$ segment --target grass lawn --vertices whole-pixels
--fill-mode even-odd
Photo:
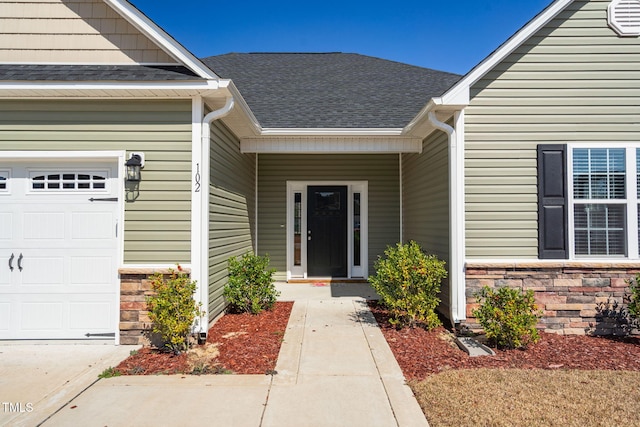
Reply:
[[[410,384],[422,408],[431,427],[452,426],[640,426],[640,373],[631,371],[512,369],[483,369],[451,370],[432,375],[421,381],[411,381]]]

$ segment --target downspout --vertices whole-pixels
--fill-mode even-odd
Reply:
[[[448,135],[449,167],[449,196],[450,224],[449,228],[450,238],[449,258],[450,272],[450,314],[452,322],[457,324],[466,319],[466,307],[464,265],[465,234],[464,229],[464,165],[464,134],[457,131],[464,128],[464,110],[455,113],[454,122],[455,128],[439,120],[433,111],[428,111],[428,118],[431,124]]]
[[[399,155],[399,181],[400,203],[400,237],[399,242],[404,244],[404,201],[403,190],[404,192],[403,185],[403,171],[402,152]]]
[[[208,290],[209,242],[209,214],[210,184],[210,151],[211,147],[210,138],[211,123],[224,117],[230,113],[234,106],[235,102],[233,96],[229,96],[224,106],[205,115],[201,122],[201,142],[200,146],[201,150],[200,186],[201,198],[201,223],[199,236],[192,236],[192,238],[199,239],[200,269],[199,291],[200,299],[205,305],[203,309],[205,313],[203,317],[205,320],[200,322],[200,329],[199,333],[201,338],[205,338],[208,328]]]

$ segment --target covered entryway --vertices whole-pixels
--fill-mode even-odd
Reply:
[[[65,339],[114,338],[117,327],[118,318],[117,274],[119,197],[117,173],[118,169],[115,161],[50,161],[37,160],[3,160],[0,169],[0,339]]]

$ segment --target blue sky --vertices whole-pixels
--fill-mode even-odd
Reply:
[[[551,0],[399,0],[395,1],[329,0],[244,1],[222,2],[207,0],[131,0],[131,2],[198,57],[234,52],[339,52],[358,53],[430,68],[464,74],[483,59],[532,18],[550,4]]]

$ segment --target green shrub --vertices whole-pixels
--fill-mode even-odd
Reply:
[[[630,335],[634,329],[634,319],[628,307],[609,297],[606,302],[600,301],[596,305],[595,325],[591,322],[591,333],[595,335],[603,335],[626,336]],[[624,297],[625,301],[628,296],[628,294]]]
[[[187,274],[170,269],[169,277],[165,278],[163,274],[157,273],[151,277],[151,285],[155,295],[147,296],[147,302],[150,318],[153,323],[153,332],[159,335],[165,348],[177,354],[189,348],[189,337],[194,320],[201,315],[201,305],[195,301],[193,295],[196,290],[196,282],[191,280]]]
[[[268,256],[260,256],[250,253],[246,253],[239,259],[235,257],[230,258],[228,262],[229,274],[229,280],[223,291],[224,296],[229,303],[231,311],[257,314],[263,311],[272,309],[279,293],[275,288],[273,277],[275,269],[268,269],[270,260]]]
[[[427,255],[416,242],[412,241],[406,244],[398,243],[395,247],[390,246],[384,251],[385,258],[379,257],[375,264],[376,275],[369,278],[370,283],[380,296],[383,304],[389,311],[391,316],[390,323],[398,328],[406,326],[413,327],[419,324],[430,330],[441,324],[435,310],[440,302],[438,295],[440,291],[440,283],[447,275],[444,261],[440,260],[434,255]]]
[[[640,273],[635,278],[627,281],[629,288],[629,292],[625,292],[621,302],[615,299],[608,298],[606,302],[598,302],[596,305],[596,320],[595,324],[591,324],[591,333],[597,335],[603,335],[628,336],[640,330]]]
[[[480,309],[473,310],[473,314],[485,331],[487,338],[499,347],[512,349],[517,348],[526,348],[529,344],[536,343],[540,337],[535,325],[542,314],[537,308],[534,299],[534,294],[532,290],[524,292],[519,289],[504,287],[495,290],[485,286],[482,290],[475,295],[480,301]]]
[[[632,321],[636,327],[640,327],[640,274],[637,274],[634,280],[630,280],[629,282],[630,293],[624,297],[627,304],[628,311]]]

